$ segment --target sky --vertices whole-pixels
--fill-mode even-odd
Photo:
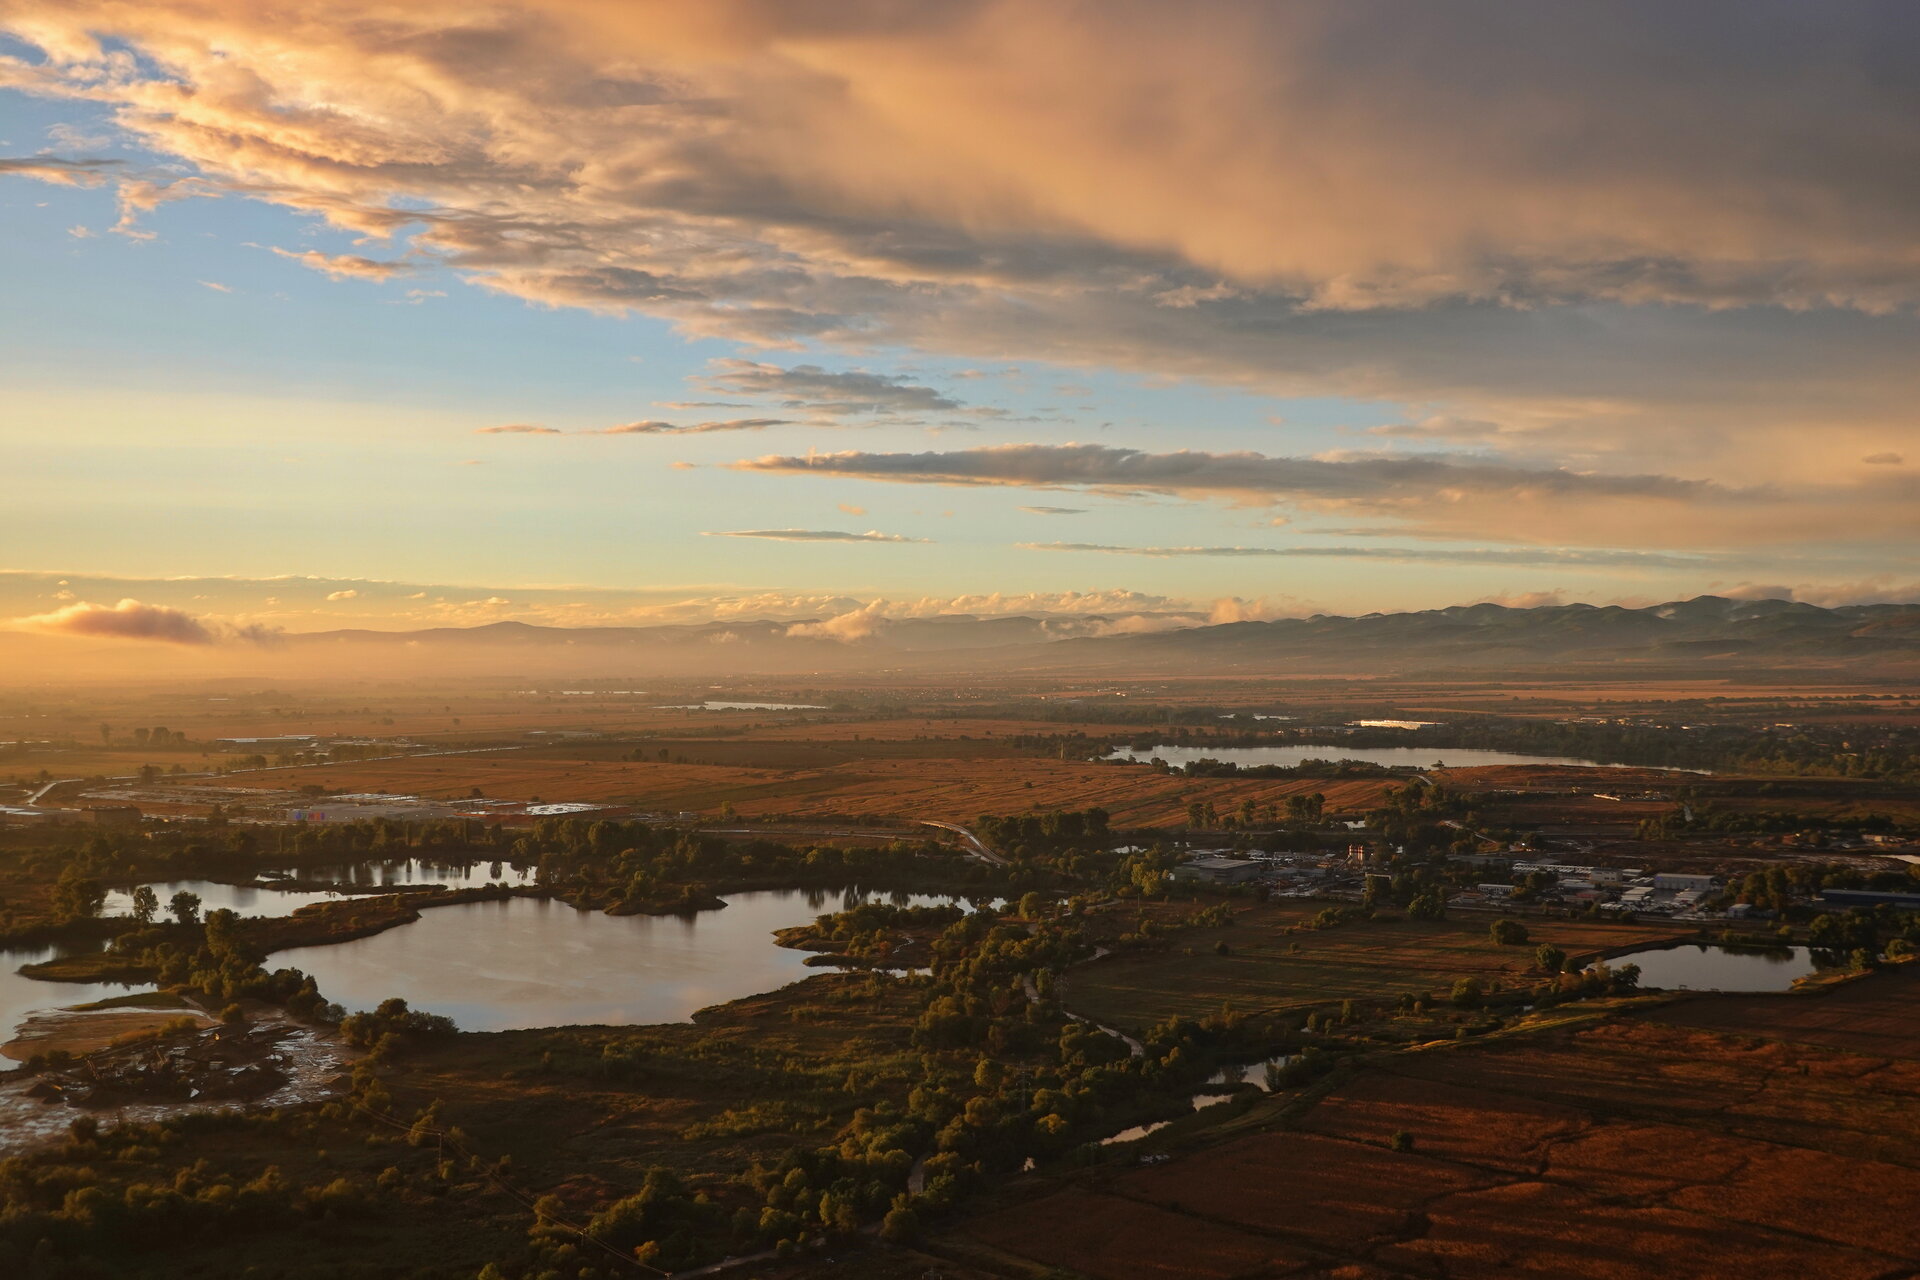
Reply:
[[[1838,603],[1918,600],[1920,329],[1920,16],[1903,3],[1325,0],[1286,4],[935,0],[505,0],[499,2],[0,0],[0,455],[15,482],[0,509],[0,617],[26,629],[181,644],[284,631],[522,621],[592,625],[850,613],[1131,613],[1225,620],[1497,602],[1652,602],[1708,592]]]

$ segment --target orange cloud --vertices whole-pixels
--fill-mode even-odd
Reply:
[[[217,641],[214,632],[192,615],[174,608],[147,604],[127,597],[111,607],[81,601],[52,612],[18,619],[18,625],[31,630],[76,636],[142,640],[187,645],[211,645]]]

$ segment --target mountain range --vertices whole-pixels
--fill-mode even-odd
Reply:
[[[976,667],[988,651],[997,670],[1127,670],[1142,673],[1208,671],[1243,673],[1421,671],[1603,663],[1686,668],[1788,664],[1898,669],[1920,664],[1920,605],[1880,604],[1826,608],[1801,602],[1700,597],[1642,608],[1565,604],[1524,608],[1479,604],[1423,611],[1208,624],[1193,614],[971,616],[890,619],[864,613],[837,618],[628,627],[562,628],[513,622],[401,632],[335,631],[288,636],[285,648],[306,656],[427,657],[464,670],[540,671],[626,668],[631,662],[664,671],[842,671],[864,667],[910,668]]]

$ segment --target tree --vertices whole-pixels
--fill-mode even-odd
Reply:
[[[1046,899],[1036,891],[1029,891],[1020,898],[1018,906],[1019,915],[1022,919],[1031,921],[1039,919],[1044,910]]]
[[[105,899],[106,891],[103,885],[79,872],[76,867],[69,866],[60,876],[56,883],[53,904],[56,915],[63,921],[83,920],[97,916]]]
[[[1455,981],[1451,989],[1449,999],[1456,1007],[1469,1009],[1479,1007],[1483,993],[1483,987],[1479,979],[1472,977],[1464,977]]]
[[[1566,969],[1567,955],[1562,949],[1551,943],[1543,942],[1535,950],[1535,962],[1537,967],[1547,973],[1558,973]]]
[[[1517,946],[1526,944],[1529,939],[1528,929],[1518,921],[1510,918],[1504,918],[1493,922],[1489,929],[1490,937],[1494,943],[1504,946]]]
[[[202,900],[199,895],[184,890],[173,894],[169,901],[169,910],[181,925],[192,925],[198,923]]]
[[[881,1238],[891,1243],[908,1243],[919,1235],[920,1225],[918,1214],[907,1202],[907,1197],[901,1196],[895,1199],[893,1206],[883,1219],[880,1232]]]
[[[135,888],[131,894],[132,914],[137,921],[144,925],[152,922],[159,909],[159,903],[157,895],[151,886],[141,885]]]

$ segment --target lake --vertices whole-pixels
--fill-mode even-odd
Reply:
[[[1614,968],[1633,963],[1641,968],[1641,987],[1741,993],[1785,992],[1792,989],[1795,979],[1817,972],[1808,948],[1799,946],[1771,951],[1739,950],[1704,944],[1687,944],[1679,946],[1644,950],[1608,959],[1607,963]]]
[[[1406,766],[1424,770],[1440,764],[1450,767],[1509,765],[1547,765],[1627,768],[1631,766],[1597,766],[1597,762],[1571,757],[1544,756],[1488,750],[1399,747],[1359,747],[1342,744],[1287,744],[1249,747],[1199,747],[1164,745],[1142,752],[1126,748],[1118,749],[1106,758],[1145,760],[1156,756],[1178,767],[1206,758],[1245,766],[1260,765],[1296,766],[1307,760],[1357,760],[1384,766]]]
[[[612,916],[542,899],[520,898],[431,908],[419,920],[366,938],[275,952],[269,967],[293,966],[312,974],[324,996],[351,1011],[370,1009],[390,996],[404,997],[413,1008],[450,1016],[462,1030],[494,1031],[565,1025],[630,1025],[684,1021],[700,1008],[776,989],[815,972],[803,963],[811,953],[778,947],[771,933],[866,899],[839,892],[772,890],[728,895],[726,909],[689,916]],[[936,906],[954,899],[927,895],[873,895],[883,901]]]

